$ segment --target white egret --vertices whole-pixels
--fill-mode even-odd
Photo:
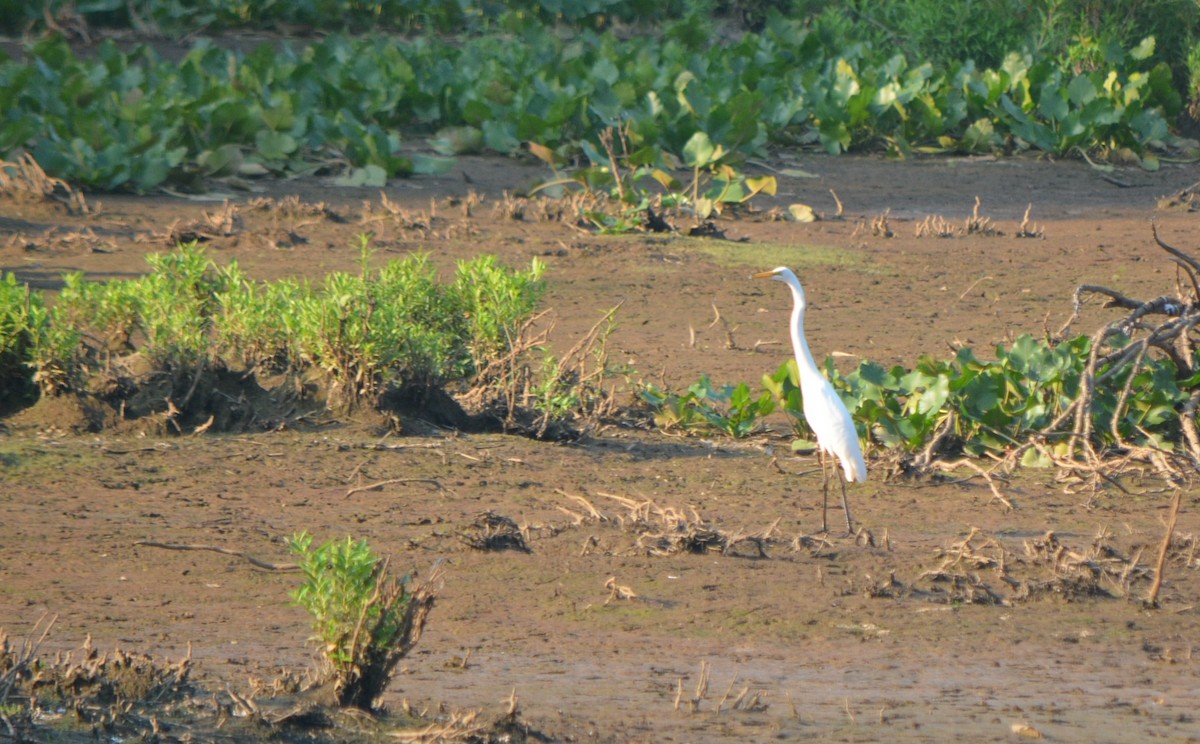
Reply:
[[[772,270],[753,274],[754,279],[773,279],[785,283],[792,292],[794,303],[790,325],[791,338],[799,373],[804,417],[815,434],[819,451],[823,481],[823,503],[822,530],[828,532],[827,509],[829,482],[826,456],[832,456],[841,464],[845,478],[841,481],[842,499],[848,532],[854,532],[846,494],[846,481],[865,483],[867,479],[867,469],[855,426],[847,409],[829,381],[815,363],[804,334],[804,319],[807,303],[803,288],[797,276],[788,268],[780,267]]]

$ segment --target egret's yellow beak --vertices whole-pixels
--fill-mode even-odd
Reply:
[[[756,273],[752,275],[752,279],[768,279],[772,278],[776,275],[776,271],[770,270]]]

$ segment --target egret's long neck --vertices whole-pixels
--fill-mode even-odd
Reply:
[[[791,317],[791,335],[797,363],[801,373],[801,379],[804,379],[807,374],[820,375],[820,371],[815,362],[806,340],[804,330],[804,317],[807,304],[803,291],[790,286],[794,299],[794,306]]]

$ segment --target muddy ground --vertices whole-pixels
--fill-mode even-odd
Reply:
[[[575,443],[548,443],[502,434],[459,434],[413,423],[407,436],[387,435],[374,419],[319,417],[273,431],[164,435],[161,421],[132,422],[119,432],[79,433],[69,412],[42,405],[6,418],[0,436],[0,625],[20,638],[45,611],[59,616],[45,650],[116,646],[175,659],[192,650],[195,680],[215,692],[311,666],[307,616],[287,600],[297,576],[262,571],[235,557],[134,545],[141,540],[225,547],[278,563],[290,560],[283,539],[297,531],[364,538],[405,571],[445,562],[445,584],[424,636],[382,701],[392,710],[503,713],[515,693],[523,723],[553,741],[759,741],[805,737],[839,741],[1007,740],[1022,735],[1061,741],[1200,741],[1200,640],[1197,490],[1186,489],[1158,610],[1142,606],[1170,501],[1170,488],[1148,471],[1105,486],[1057,481],[1049,470],[1024,471],[1000,485],[1012,511],[966,469],[954,481],[887,480],[877,458],[869,482],[850,491],[857,515],[874,540],[820,536],[820,480],[814,459],[788,454],[786,425],[747,441],[670,436],[614,422],[592,427]],[[781,194],[752,213],[717,223],[729,240],[644,235],[603,237],[560,223],[508,219],[502,196],[549,175],[534,164],[464,157],[449,175],[389,183],[385,196],[407,215],[390,214],[377,191],[340,188],[323,179],[255,183],[256,192],[225,190],[236,211],[225,228],[221,203],[189,198],[102,196],[99,215],[74,217],[56,205],[0,202],[0,268],[46,291],[58,288],[62,271],[81,270],[96,278],[129,277],[145,269],[144,253],[167,249],[172,234],[199,233],[217,260],[237,259],[253,277],[312,276],[357,266],[356,233],[372,231],[379,262],[420,249],[448,276],[455,260],[489,251],[513,266],[546,261],[555,349],[569,348],[609,308],[623,302],[609,351],[628,376],[683,389],[705,372],[719,382],[755,382],[787,357],[785,288],[748,279],[749,272],[786,264],[798,269],[812,302],[807,331],[817,357],[837,350],[844,370],[863,357],[891,365],[968,344],[985,353],[997,342],[1062,326],[1077,284],[1102,284],[1143,299],[1173,292],[1177,273],[1151,240],[1150,219],[1174,245],[1200,253],[1196,213],[1155,207],[1159,198],[1198,181],[1195,165],[1103,173],[1079,162],[985,158],[906,161],[804,155],[770,162],[814,177],[781,176]],[[665,529],[654,509],[681,511],[727,537],[752,536],[729,553],[655,555]],[[523,526],[530,551],[480,551],[469,545],[477,516],[488,510]],[[931,214],[962,223],[976,198],[1003,236],[915,237],[915,226]],[[845,206],[844,217],[805,224],[768,219],[767,209],[800,201],[833,218],[832,188]],[[1089,305],[1075,330],[1090,333],[1109,316]],[[1028,205],[1041,238],[1013,237]],[[393,479],[431,479],[364,490],[355,487]],[[333,212],[286,208],[291,196]],[[888,209],[891,238],[870,227]],[[167,735],[221,738],[179,726]],[[696,690],[703,668],[710,670],[707,691]]]

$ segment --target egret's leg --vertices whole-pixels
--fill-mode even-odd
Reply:
[[[828,533],[827,516],[827,508],[829,484],[828,472],[826,467],[827,457],[823,449],[818,448],[819,459],[821,464],[823,487],[822,531],[824,533]]]
[[[842,499],[846,523],[847,531],[850,535],[854,533],[850,509],[848,503],[846,487],[846,482],[844,478],[838,476],[841,486]]]

